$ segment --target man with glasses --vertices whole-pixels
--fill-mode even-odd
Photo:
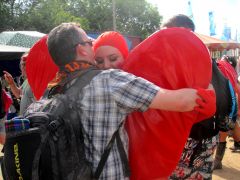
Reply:
[[[90,163],[92,168],[92,172],[95,172],[101,157],[106,146],[114,133],[125,119],[128,114],[134,111],[145,111],[149,108],[161,109],[171,111],[178,111],[182,112],[191,111],[197,106],[196,101],[199,97],[196,90],[187,88],[176,90],[167,90],[159,87],[150,82],[120,70],[110,69],[101,72],[97,75],[81,90],[74,96],[69,96],[77,105],[76,111],[79,111],[83,132],[86,157]],[[94,55],[91,45],[91,43],[83,29],[72,23],[63,23],[52,30],[49,34],[47,43],[49,52],[53,60],[60,70],[59,83],[72,73],[76,71],[81,71],[89,68],[95,66]],[[124,179],[123,165],[119,154],[116,141],[114,143],[99,179]],[[128,143],[123,129],[119,132],[125,144]],[[209,94],[212,90],[204,90],[204,94]],[[71,93],[67,91],[66,93]]]

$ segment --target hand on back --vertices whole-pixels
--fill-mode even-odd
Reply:
[[[196,103],[200,106],[197,106],[193,109],[198,112],[199,112],[199,115],[198,120],[203,120],[209,118],[215,114],[216,110],[216,97],[215,92],[212,86],[210,85],[208,89],[198,89],[197,94],[201,97],[197,99],[196,98]]]

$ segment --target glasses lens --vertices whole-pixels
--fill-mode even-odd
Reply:
[[[92,46],[92,41],[90,39],[89,41],[85,41],[78,43],[84,46],[87,44],[90,46]]]
[[[86,42],[90,45],[88,46],[93,46],[93,45],[92,41],[88,41],[90,42]]]

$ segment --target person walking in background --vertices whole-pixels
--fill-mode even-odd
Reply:
[[[154,108],[172,111],[192,111],[197,105],[195,101],[199,98],[195,89],[187,88],[176,90],[167,90],[159,87],[150,82],[120,70],[114,70],[112,69],[103,71],[97,75],[78,93],[76,97],[71,97],[79,104],[77,111],[81,112],[81,121],[83,128],[84,141],[86,149],[86,158],[91,163],[93,172],[95,171],[104,149],[112,135],[130,112],[138,110],[143,112],[149,108]],[[93,45],[82,28],[72,23],[63,23],[52,30],[49,34],[47,43],[49,52],[53,60],[62,72],[63,76],[59,77],[60,82],[72,72],[85,69],[95,65],[94,56],[91,45]],[[124,179],[124,174],[122,170],[122,163],[117,150],[117,145],[115,142],[110,153],[101,175],[99,179]],[[212,90],[203,90],[203,94],[213,94]],[[74,65],[74,69],[70,68],[71,72],[68,69]],[[196,102],[201,104],[202,100]],[[128,141],[124,139],[125,144]],[[206,112],[199,110],[203,113]]]
[[[21,58],[20,62],[21,76],[23,77],[24,81],[21,87],[17,87],[11,74],[6,71],[2,71],[4,72],[4,77],[10,88],[10,89],[15,97],[21,99],[20,104],[20,111],[19,113],[20,115],[24,113],[24,112],[31,103],[35,101],[35,99],[31,90],[31,87],[29,86],[26,74],[26,64],[28,53],[24,53]]]

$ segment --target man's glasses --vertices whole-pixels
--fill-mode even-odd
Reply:
[[[84,46],[87,44],[90,46],[93,46],[93,42],[90,40],[88,41],[84,41],[77,44],[80,44]]]

